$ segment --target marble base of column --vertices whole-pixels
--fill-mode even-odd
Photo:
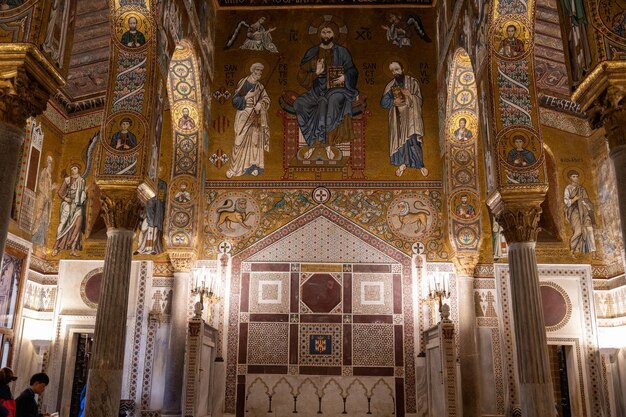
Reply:
[[[535,249],[535,242],[511,242],[509,246],[509,259],[511,298],[516,345],[517,364],[520,386],[520,400],[522,412],[522,417],[543,417],[555,415],[555,403],[551,379],[543,312],[539,286],[538,272]]]
[[[222,417],[223,413],[225,393],[225,387],[226,365],[223,359],[220,360],[215,359],[213,371],[213,384],[212,382],[213,391],[211,394],[211,417]]]
[[[476,334],[476,319],[474,299],[473,277],[458,277],[459,328],[459,355],[461,371],[462,400],[464,417],[481,417],[481,392],[479,382],[481,378],[479,356]]]
[[[85,410],[85,417],[117,416],[119,411],[123,371],[128,306],[132,255],[132,246],[134,234],[133,230],[109,228],[107,232],[107,242],[100,296],[96,318],[93,353],[90,359],[90,368],[87,389],[87,396]]]
[[[0,153],[0,189],[0,253],[4,252],[5,245],[8,233],[12,206],[14,199],[15,184],[17,177],[17,169],[19,158],[24,136],[24,130],[4,122],[0,122],[0,149],[3,149]]]
[[[174,285],[172,299],[170,339],[168,346],[168,356],[166,364],[166,383],[164,395],[164,406],[160,416],[167,417],[180,417],[182,413],[182,405],[181,400],[183,393],[184,361],[185,355],[187,324],[188,322],[187,311],[189,291],[190,272],[174,272]]]
[[[616,184],[622,232],[622,237],[624,244],[623,248],[626,248],[626,145],[621,146],[610,149],[610,158],[612,159],[614,166],[616,178]],[[626,129],[626,125],[621,128]]]

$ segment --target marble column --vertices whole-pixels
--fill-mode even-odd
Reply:
[[[3,149],[0,153],[0,180],[1,187],[0,188],[0,249],[3,253],[4,250],[11,218],[11,211],[14,198],[15,186],[17,175],[18,164],[20,160],[21,150],[24,138],[24,125],[18,126],[4,122],[0,122],[0,149]]]
[[[86,417],[118,416],[122,385],[129,291],[134,231],[138,223],[142,204],[134,193],[120,193],[113,196],[104,195],[102,202],[103,215],[107,228],[107,240],[100,296],[96,318],[93,351],[90,362],[85,413]]]
[[[174,284],[172,298],[171,325],[165,374],[166,381],[163,410],[160,416],[167,417],[180,417],[182,413],[182,404],[181,399],[183,395],[184,363],[186,344],[186,337],[188,318],[188,305],[191,276],[191,269],[195,259],[194,252],[169,252],[170,260],[174,269]]]
[[[514,191],[501,191],[505,196],[499,193],[489,199],[487,203],[503,230],[509,246],[508,254],[512,311],[519,382],[522,417],[538,417],[553,416],[555,412],[555,404],[548,357],[547,342],[539,283],[539,277],[535,249],[541,210],[540,205],[544,198],[547,187],[538,187],[534,190]]]
[[[45,111],[49,97],[63,84],[63,80],[57,71],[33,44],[0,44],[0,147],[1,151],[0,156],[0,221],[0,254],[4,251],[9,226],[18,167],[24,136],[24,130],[27,118],[37,116]]]
[[[459,323],[459,349],[458,354],[460,362],[461,374],[463,416],[468,417],[481,417],[481,395],[480,386],[477,382],[481,379],[478,347],[476,329],[477,331],[474,297],[474,270],[478,262],[478,254],[457,254],[454,261],[457,278],[458,311]]]
[[[605,128],[609,149],[609,155],[614,165],[616,180],[617,195],[618,199],[622,233],[624,248],[626,248],[626,103],[618,106],[605,114],[602,119]]]

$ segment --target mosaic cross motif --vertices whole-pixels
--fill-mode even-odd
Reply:
[[[412,246],[412,253],[416,255],[423,254],[425,250],[425,245],[421,242],[415,242]]]
[[[219,244],[218,249],[220,253],[225,254],[230,253],[230,252],[232,249],[232,245],[231,243],[227,241],[224,241]]]
[[[318,187],[313,190],[312,195],[313,200],[319,204],[323,204],[327,202],[330,198],[330,192],[327,188],[323,187]]]

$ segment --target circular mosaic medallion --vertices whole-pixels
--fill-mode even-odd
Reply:
[[[116,114],[107,121],[104,140],[102,141],[107,148],[115,153],[128,153],[136,150],[137,147],[141,145],[145,136],[146,129],[143,120],[143,116],[131,112],[129,113],[125,112]]]
[[[448,122],[448,138],[454,143],[462,145],[470,143],[473,143],[477,136],[477,128],[478,130],[476,115],[470,112],[465,111],[461,112],[457,112],[452,116]]]
[[[82,279],[80,287],[80,295],[83,302],[91,308],[95,309],[97,308],[100,295],[103,268],[98,268],[91,271]]]
[[[421,240],[431,235],[434,231],[437,224],[437,219],[438,213],[428,197],[420,194],[404,194],[393,200],[388,209],[387,214],[387,222],[390,228],[394,233],[412,241]]]
[[[509,60],[518,60],[528,53],[531,40],[531,34],[526,23],[522,21],[518,20],[502,19],[495,27],[492,37],[492,44],[496,53],[499,58]]]
[[[312,193],[312,197],[315,202],[319,204],[323,204],[327,202],[330,198],[331,195],[329,190],[325,187],[318,187],[314,189]]]
[[[151,22],[148,18],[138,11],[133,10],[120,13],[116,20],[115,30],[116,38],[124,48],[132,50],[143,48],[150,39],[152,33]],[[128,62],[128,66],[137,65],[133,61]],[[124,65],[121,61],[120,65]],[[122,60],[127,58],[121,58]]]
[[[560,329],[567,324],[571,316],[572,310],[572,306],[565,290],[559,286],[553,283],[540,283],[540,289],[545,326],[548,331],[555,331]]]
[[[480,204],[478,196],[472,190],[462,190],[455,193],[450,197],[449,202],[450,211],[455,218],[462,221],[467,221],[476,219],[479,215]]]
[[[543,148],[541,143],[537,137],[530,132],[523,130],[515,130],[502,135],[498,140],[498,155],[500,160],[507,166],[516,170],[523,170],[534,169],[539,163],[543,156]]]
[[[217,198],[209,207],[209,226],[213,232],[219,235],[230,237],[242,237],[252,235],[258,226],[260,218],[260,210],[256,202],[248,195],[244,193],[227,193]]]

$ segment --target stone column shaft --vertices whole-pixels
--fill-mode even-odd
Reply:
[[[130,282],[130,274],[132,255],[132,247],[134,231],[126,229],[111,229],[107,230],[107,242],[100,298],[96,319],[93,354],[90,360],[90,366],[85,413],[85,417],[113,417],[118,415],[121,396],[121,389],[123,373],[126,327]]]
[[[626,250],[626,104],[621,107],[611,112],[604,117],[604,125],[609,146],[609,155],[614,165],[616,179],[616,183],[623,243]]]
[[[164,404],[162,416],[167,417],[181,416],[182,410],[182,404],[181,399],[183,394],[184,363],[186,344],[186,338],[188,318],[187,315],[188,306],[189,286],[191,275],[190,271],[178,270],[174,275],[174,285],[172,299],[172,305],[170,329],[170,335],[168,347],[168,356],[166,364],[165,377],[166,382],[164,396]]]
[[[11,210],[14,199],[15,186],[17,175],[18,164],[24,137],[24,130],[14,125],[4,122],[0,122],[0,148],[2,151],[0,154],[0,166],[2,166],[0,172],[0,253],[4,252],[11,216]]]
[[[461,370],[462,401],[463,407],[463,416],[468,417],[481,417],[481,392],[479,383],[481,376],[476,330],[477,331],[474,298],[473,277],[469,276],[458,276],[459,339],[459,354]]]
[[[516,345],[517,363],[520,385],[520,392],[522,416],[527,417],[541,417],[555,415],[555,404],[550,372],[546,335],[539,284],[539,280],[535,249],[535,242],[527,241],[525,242],[512,242],[509,246],[510,283]]]

